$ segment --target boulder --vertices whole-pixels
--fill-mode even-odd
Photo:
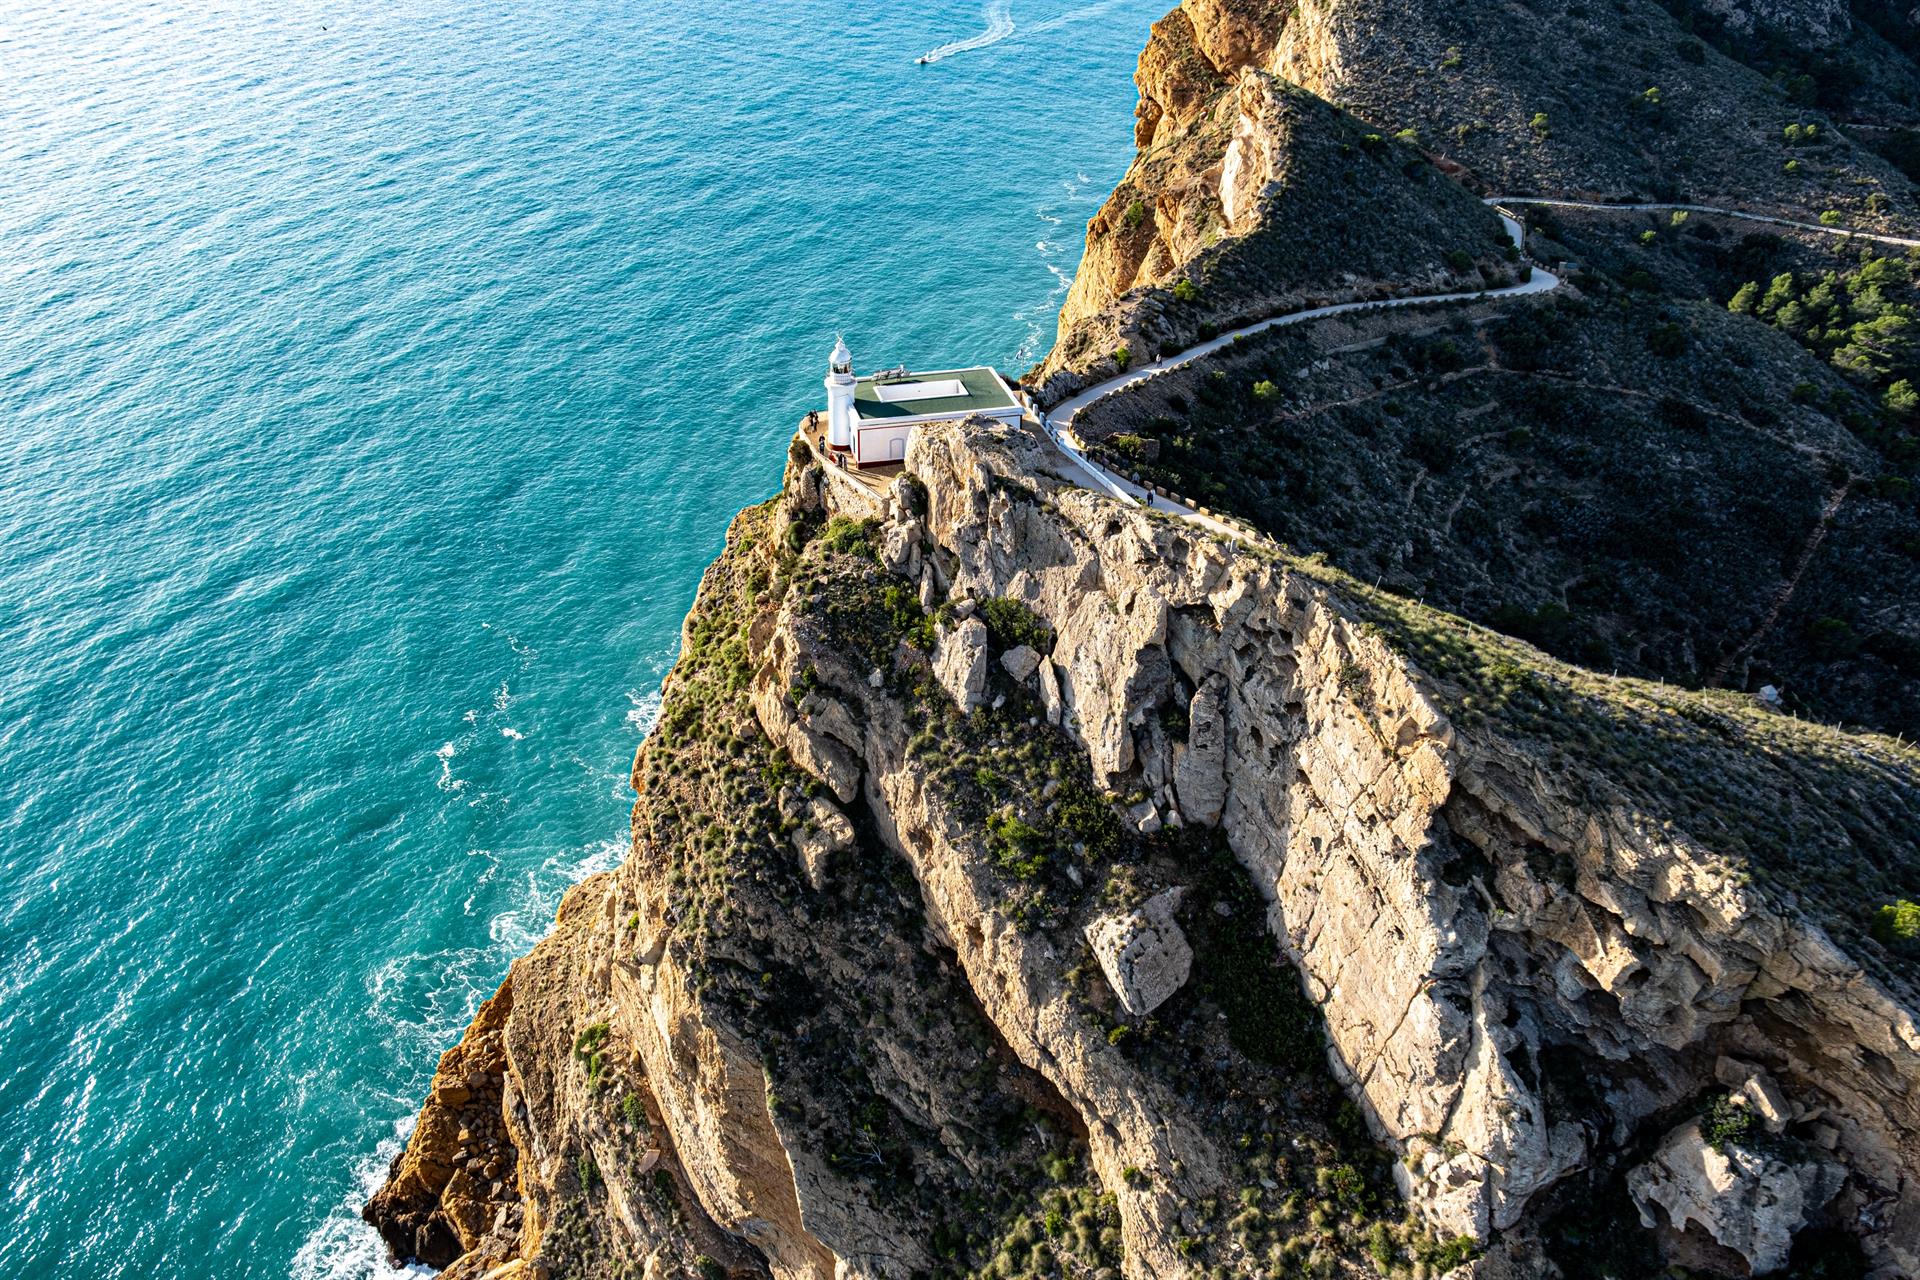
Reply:
[[[920,577],[922,528],[916,520],[903,523],[889,526],[884,536],[880,557],[881,562],[888,571],[912,579]]]
[[[1715,1069],[1716,1079],[1735,1093],[1741,1101],[1762,1123],[1768,1133],[1776,1135],[1783,1133],[1794,1118],[1792,1106],[1776,1080],[1762,1068],[1737,1059],[1723,1056],[1717,1060]]]
[[[1100,916],[1088,925],[1084,933],[1106,978],[1125,1010],[1136,1017],[1151,1013],[1187,981],[1193,957],[1191,948],[1174,918],[1186,890],[1177,887],[1158,894],[1131,912]]]
[[[1015,682],[1023,682],[1032,676],[1042,661],[1041,655],[1030,646],[1021,645],[1007,651],[1001,658],[1001,665]]]
[[[970,712],[984,701],[988,672],[988,629],[980,619],[969,616],[940,636],[934,663],[936,677],[963,712]]]
[[[1765,1149],[1728,1141],[1718,1149],[1708,1143],[1697,1120],[1673,1129],[1650,1160],[1628,1173],[1628,1188],[1646,1228],[1664,1228],[1663,1243],[1676,1261],[1699,1269],[1704,1259],[1685,1242],[1691,1226],[1703,1230],[1718,1245],[1743,1259],[1750,1275],[1764,1275],[1779,1270],[1787,1262],[1794,1234],[1835,1196],[1846,1174],[1842,1168],[1811,1153],[1795,1159],[1785,1143]]]

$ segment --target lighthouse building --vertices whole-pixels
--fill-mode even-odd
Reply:
[[[903,462],[912,428],[920,424],[982,415],[1012,426],[1020,421],[1025,410],[1011,388],[995,369],[983,367],[910,374],[904,367],[859,378],[853,373],[851,356],[843,340],[836,343],[825,382],[828,401],[826,443],[830,451],[856,466],[868,467]]]

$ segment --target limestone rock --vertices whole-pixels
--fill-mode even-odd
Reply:
[[[1057,674],[1053,662],[1049,659],[1043,659],[1038,667],[1041,700],[1049,724],[1058,726],[1065,722],[1065,705]]]
[[[511,977],[492,998],[483,1004],[460,1042],[442,1056],[429,1098],[405,1150],[395,1160],[386,1183],[365,1207],[362,1216],[379,1231],[396,1258],[444,1268],[479,1245],[510,1198],[496,1181],[476,1176],[469,1163],[476,1152],[491,1150],[512,1154],[503,1119],[500,1069],[504,1061],[503,1032],[515,1002]]]
[[[964,712],[970,712],[983,702],[988,676],[988,629],[978,617],[967,616],[939,637],[934,665],[937,679]]]
[[[917,579],[920,573],[922,528],[917,521],[909,520],[904,523],[890,526],[884,535],[880,557],[881,563],[891,572],[910,579]]]
[[[1193,957],[1191,948],[1174,918],[1185,891],[1177,887],[1157,894],[1133,912],[1101,916],[1086,926],[1085,935],[1111,988],[1129,1014],[1140,1017],[1150,1013],[1188,981]]]
[[[837,808],[823,798],[814,798],[807,811],[806,823],[795,832],[792,839],[809,883],[816,892],[825,887],[827,865],[831,855],[852,846],[856,835],[851,820]]]
[[[1218,678],[1205,683],[1196,691],[1190,704],[1188,740],[1176,766],[1174,781],[1182,819],[1190,824],[1214,825],[1220,821],[1226,799],[1227,726],[1225,705]]]
[[[1794,1234],[1835,1196],[1845,1172],[1827,1160],[1811,1158],[1796,1160],[1730,1142],[1718,1150],[1706,1142],[1698,1121],[1690,1121],[1671,1132],[1651,1160],[1628,1173],[1628,1188],[1647,1228],[1666,1227],[1673,1236],[1683,1235],[1691,1224],[1705,1230],[1720,1246],[1740,1255],[1755,1276],[1774,1272],[1786,1264]]]
[[[1043,660],[1040,654],[1030,646],[1020,645],[1009,650],[1001,656],[1001,665],[1011,678],[1018,682],[1023,682],[1032,676]]]
[[[1715,1072],[1717,1081],[1734,1091],[1739,1100],[1761,1121],[1768,1133],[1776,1135],[1783,1133],[1794,1118],[1792,1107],[1776,1080],[1767,1072],[1756,1065],[1722,1055],[1716,1063]]]

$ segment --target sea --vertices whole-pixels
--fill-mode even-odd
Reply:
[[[358,1209],[403,1141],[438,1055],[547,925],[565,888],[622,857],[631,757],[651,724],[685,610],[736,509],[775,493],[797,416],[822,403],[827,354],[842,333],[862,368],[990,363],[1018,372],[1045,353],[1088,218],[1131,158],[1132,63],[1167,0],[577,1],[562,5],[475,0],[17,0],[0,5],[0,1169],[6,1177],[0,1272],[68,1279],[392,1275]]]

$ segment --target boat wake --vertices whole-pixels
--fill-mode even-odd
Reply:
[[[1096,2],[1044,21],[1025,29],[1026,34],[1030,36],[1052,31],[1097,15],[1126,2],[1126,0],[1096,0]]]
[[[1011,0],[990,0],[985,9],[987,29],[979,35],[940,46],[926,53],[917,60],[922,65],[935,63],[958,54],[975,51],[998,43],[1013,35],[1016,28],[1011,15]]]

